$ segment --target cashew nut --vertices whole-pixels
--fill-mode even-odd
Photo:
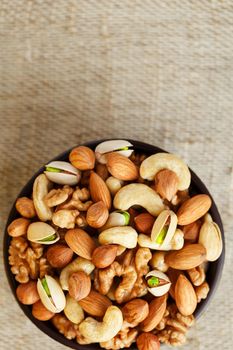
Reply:
[[[90,275],[95,268],[95,267],[91,262],[91,261],[81,257],[78,257],[70,263],[64,268],[62,270],[60,276],[60,283],[62,287],[63,290],[68,290],[68,283],[69,277],[73,272],[82,271],[86,273],[88,275]]]
[[[123,322],[123,316],[121,311],[118,307],[114,306],[109,306],[103,318],[103,321],[101,322],[96,321],[93,317],[87,317],[79,326],[79,331],[84,338],[90,343],[104,342],[109,340],[113,338],[120,330],[122,326]]]
[[[68,319],[72,322],[76,324],[77,324],[81,323],[84,319],[84,312],[82,308],[79,304],[77,300],[73,299],[68,293],[66,296],[66,305],[64,311],[65,314]]]
[[[177,156],[173,154],[165,153],[159,153],[152,155],[144,160],[141,164],[140,169],[140,175],[143,179],[152,180],[154,179],[156,174],[161,170],[168,169],[176,173],[178,177],[179,182],[178,183],[178,190],[182,191],[188,188],[190,184],[191,180],[191,175],[187,165],[183,161],[182,159]]]
[[[99,243],[103,245],[106,244],[118,244],[124,247],[131,249],[136,247],[137,243],[137,237],[138,237],[137,233],[132,227],[128,226],[115,226],[117,227],[112,227],[101,232],[99,236]]]
[[[138,242],[139,246],[149,248],[153,250],[161,250],[165,251],[172,250],[178,250],[182,248],[184,244],[184,236],[183,232],[179,229],[176,229],[175,233],[173,237],[169,243],[165,246],[159,244],[153,241],[152,241],[150,237],[144,234],[139,234],[138,237]]]
[[[52,216],[52,211],[45,202],[44,198],[48,193],[51,188],[52,184],[51,183],[47,178],[45,174],[40,174],[35,180],[33,186],[33,201],[35,208],[37,214],[40,220],[43,221],[51,220]]]
[[[137,183],[133,183],[125,186],[119,190],[116,194],[114,198],[114,207],[121,210],[126,210],[135,205],[138,205],[146,209],[151,215],[157,216],[165,207],[161,199],[157,193],[153,189],[148,186],[144,184]]]
[[[150,266],[154,269],[156,269],[160,271],[165,272],[167,271],[169,267],[165,262],[164,257],[165,259],[166,252],[162,251],[158,251],[154,253],[153,252],[152,259],[150,261]]]

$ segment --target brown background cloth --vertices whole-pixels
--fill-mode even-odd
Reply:
[[[217,293],[208,310],[189,334],[189,343],[184,349],[194,350],[231,349],[233,328],[232,278],[233,216],[233,102],[233,1],[142,0],[95,0],[0,0],[0,116],[1,208],[0,212],[2,231],[10,208],[18,192],[33,173],[50,159],[64,150],[85,141],[102,138],[132,138],[154,144],[182,156],[206,184],[217,202],[225,227],[227,255],[223,277]],[[65,349],[37,329],[24,315],[14,300],[7,283],[1,262],[0,305],[0,348],[22,350]]]

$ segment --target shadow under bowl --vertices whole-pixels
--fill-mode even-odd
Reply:
[[[32,315],[31,310],[31,306],[24,305],[19,302],[16,296],[16,290],[18,283],[11,271],[8,261],[8,250],[11,239],[7,232],[7,228],[10,223],[19,216],[15,208],[15,202],[9,215],[5,230],[3,247],[4,251],[4,257],[5,269],[12,292],[20,307],[28,318],[42,331],[55,340],[71,348],[81,350],[86,349],[93,350],[102,349],[98,344],[80,345],[74,340],[69,340],[59,333],[50,321],[45,322],[35,319]],[[223,250],[221,255],[217,261],[209,263],[206,279],[210,287],[210,291],[206,299],[199,303],[194,314],[196,318],[199,318],[206,310],[213,297],[217,287],[220,281],[224,263],[225,255],[225,246],[223,226],[217,207],[211,195],[206,187],[196,174],[190,169],[191,173],[191,183],[190,192],[192,195],[200,193],[206,194],[210,196],[212,200],[212,205],[209,211],[213,219],[218,225],[221,231],[223,240]],[[164,150],[150,144],[128,139],[133,144],[135,151],[149,155],[160,152],[166,152]],[[23,196],[30,197],[32,192],[33,182],[38,175],[44,171],[44,166],[37,171],[24,187],[17,197],[18,198]],[[52,160],[68,161],[68,157],[71,149],[64,152]],[[93,149],[101,142],[105,141],[107,140],[98,140],[83,144]],[[129,349],[133,350],[136,349],[135,342]]]

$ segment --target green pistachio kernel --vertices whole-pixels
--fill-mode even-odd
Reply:
[[[46,167],[46,171],[51,172],[58,172],[56,173],[62,172],[60,169],[52,167]]]
[[[126,146],[122,148],[119,148],[120,151],[127,150],[130,148],[127,146]]]
[[[122,211],[124,212],[121,212],[124,217],[125,221],[125,222],[126,227],[129,223],[130,219],[130,214],[126,211]]]
[[[54,234],[50,236],[40,240],[40,242],[43,242],[52,241],[56,238],[56,234]]]
[[[41,281],[43,287],[46,293],[50,298],[51,296],[50,291],[47,283],[46,278],[43,278]]]
[[[157,238],[156,239],[156,243],[161,244],[162,244],[166,236],[168,229],[167,227],[164,227],[160,232]]]
[[[148,286],[151,288],[155,287],[159,285],[159,278],[158,278],[154,276],[150,277],[147,281]]]

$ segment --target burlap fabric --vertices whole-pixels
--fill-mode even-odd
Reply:
[[[227,246],[227,253],[223,279],[215,298],[204,317],[199,321],[189,336],[189,344],[183,348],[193,350],[232,349],[232,316],[233,312],[232,293],[232,264],[233,154],[233,5],[232,1],[182,0],[171,1],[135,0],[91,0],[0,0],[0,114],[1,122],[0,151],[1,173],[1,229],[3,227],[13,200],[23,185],[39,166],[65,149],[84,141],[107,137],[129,137],[154,144],[181,155],[205,182],[216,200],[224,222]],[[42,333],[25,317],[14,300],[7,283],[1,262],[0,305],[0,348],[20,350],[66,349]]]

